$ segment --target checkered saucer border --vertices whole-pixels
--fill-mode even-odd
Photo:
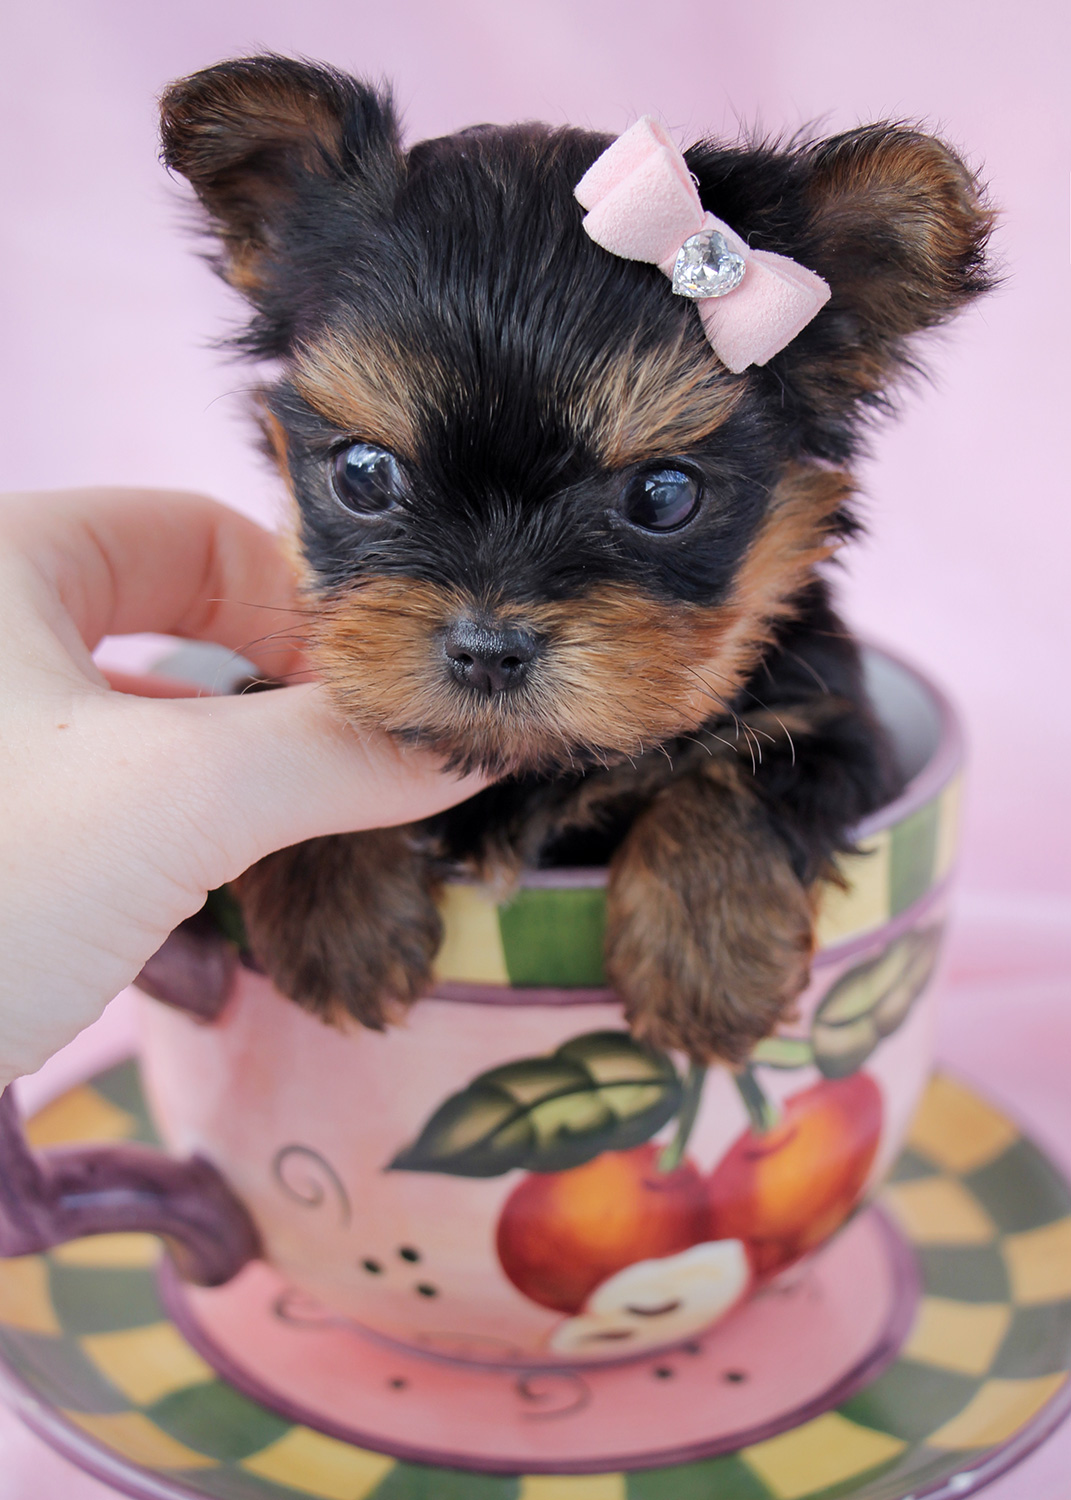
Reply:
[[[0,1262],[0,1383],[23,1417],[60,1450],[122,1492],[148,1500],[908,1500],[969,1495],[1031,1450],[1066,1415],[1071,1394],[1071,1191],[1047,1158],[1003,1115],[962,1084],[940,1074],[929,1087],[881,1200],[915,1251],[923,1289],[914,1324],[898,1357],[877,1380],[836,1408],[789,1431],[718,1458],[653,1470],[580,1476],[487,1476],[402,1462],[288,1421],[228,1386],[187,1343],[162,1304],[157,1282],[158,1243],[145,1235],[111,1235],[78,1241],[42,1255]],[[67,1092],[34,1117],[27,1132],[38,1146],[88,1140],[155,1139],[133,1063],[124,1063]]]

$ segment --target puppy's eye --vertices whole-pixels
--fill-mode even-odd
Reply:
[[[394,508],[403,493],[403,477],[397,459],[389,451],[367,443],[357,443],[338,452],[333,461],[333,484],[336,495],[348,510],[361,515],[377,515]]]
[[[623,511],[626,518],[633,524],[643,529],[658,532],[670,531],[681,527],[693,517],[699,507],[702,496],[702,483],[696,475],[672,467],[639,474],[631,479],[624,494]]]

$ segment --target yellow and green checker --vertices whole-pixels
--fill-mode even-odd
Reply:
[[[508,987],[599,988],[607,985],[603,962],[606,904],[605,885],[525,885],[508,900],[499,901],[488,887],[455,883],[445,886],[440,902],[445,937],[435,963],[439,982]],[[953,864],[961,783],[956,777],[924,803],[889,825],[860,840],[858,851],[839,859],[844,885],[828,885],[822,894],[817,923],[818,945],[826,948],[867,935],[902,913],[942,883]]]
[[[81,1240],[45,1255],[0,1262],[0,1357],[12,1393],[36,1410],[38,1422],[65,1451],[94,1455],[134,1493],[216,1500],[847,1500],[902,1500],[921,1493],[968,1494],[993,1466],[1029,1449],[1064,1412],[1071,1366],[1071,1194],[1061,1175],[1005,1116],[948,1076],[932,1081],[882,1199],[917,1257],[922,1293],[912,1328],[897,1358],[874,1382],[838,1407],[779,1436],[709,1460],[627,1474],[486,1476],[398,1461],[290,1422],[230,1387],[195,1352],[169,1317],[156,1286],[157,1243],[144,1235],[113,1235]],[[29,1134],[41,1146],[65,1140],[153,1139],[133,1064],[128,1062],[67,1093],[34,1118]]]

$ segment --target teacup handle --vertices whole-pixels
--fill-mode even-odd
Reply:
[[[0,1258],[33,1254],[86,1235],[120,1232],[149,1232],[163,1238],[180,1274],[188,1281],[211,1286],[226,1283],[261,1252],[259,1235],[250,1215],[216,1168],[202,1157],[176,1160],[153,1148],[136,1144],[76,1146],[32,1153],[23,1134],[12,1088],[0,1095]]]

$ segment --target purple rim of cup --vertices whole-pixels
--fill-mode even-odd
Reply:
[[[864,641],[864,649],[892,663],[915,681],[926,693],[937,716],[938,736],[934,752],[916,775],[910,779],[900,796],[860,822],[852,834],[857,841],[883,829],[894,826],[931,801],[954,777],[964,761],[965,739],[961,721],[949,698],[930,676],[895,651]]]

